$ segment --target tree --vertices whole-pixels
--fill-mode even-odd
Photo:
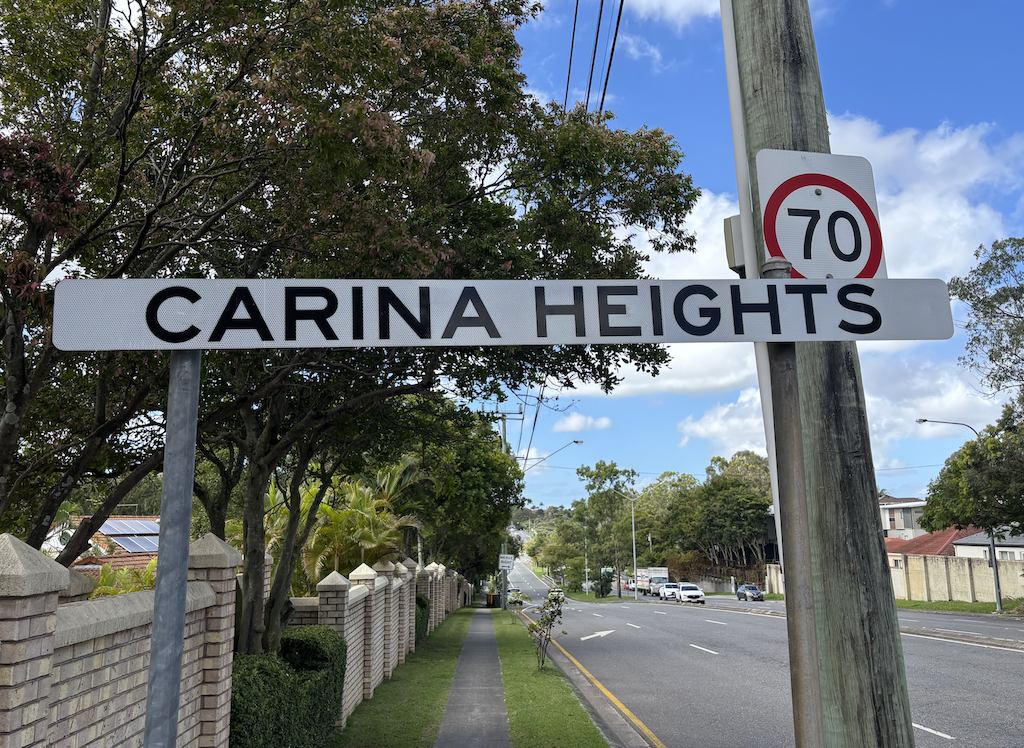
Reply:
[[[699,194],[680,167],[682,155],[672,138],[656,128],[630,132],[611,127],[612,115],[540,105],[526,91],[514,32],[538,10],[527,0],[473,0],[445,3],[381,0],[325,4],[317,0],[115,6],[110,0],[73,0],[57,9],[41,0],[0,4],[0,132],[5,133],[0,146],[0,238],[6,276],[0,286],[5,417],[0,424],[0,522],[40,543],[67,493],[88,477],[107,491],[91,522],[82,522],[59,561],[70,564],[92,532],[134,486],[160,467],[167,368],[164,357],[124,353],[73,354],[56,351],[50,338],[52,290],[43,280],[56,271],[95,277],[600,278],[638,277],[645,254],[635,235],[644,231],[656,251],[692,251],[695,242],[682,223]],[[234,445],[247,470],[223,461],[222,487],[201,497],[216,528],[231,494],[242,496],[247,590],[238,638],[255,652],[261,646],[264,495],[272,475],[299,450],[344,423],[338,454],[358,455],[381,430],[377,413],[387,400],[444,392],[467,399],[547,381],[566,386],[589,381],[611,390],[624,364],[655,372],[668,360],[663,347],[616,345],[472,349],[253,352],[205,355],[199,433],[211,457]],[[489,537],[469,557],[489,550]]]
[[[1010,535],[1024,535],[1024,423],[1017,408],[1008,403],[996,424],[986,427],[978,438],[968,442],[949,458],[937,477],[929,484],[927,500],[920,521],[922,527],[932,533],[955,525],[959,530],[971,525],[990,531],[1006,528]]]
[[[627,496],[632,495],[632,487],[637,477],[636,471],[629,469],[621,469],[614,462],[608,463],[599,460],[594,467],[582,466],[576,470],[579,479],[584,481],[588,497],[585,503],[588,521],[594,529],[596,542],[593,547],[593,558],[596,566],[601,567],[608,565],[613,566],[618,577],[631,553],[632,525]],[[621,585],[618,592],[621,598]]]
[[[966,277],[954,277],[949,284],[950,294],[968,306],[966,353],[960,360],[980,375],[984,383],[994,390],[1019,389],[1024,382],[1024,262],[1024,239],[1010,238],[993,242],[990,248],[980,246],[975,253],[977,264]]]

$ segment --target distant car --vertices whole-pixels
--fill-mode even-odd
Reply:
[[[751,584],[741,586],[737,590],[737,596],[738,600],[764,601],[763,591],[756,585]]]
[[[664,583],[659,591],[659,595],[662,600],[675,600],[680,585],[676,583]]]
[[[565,597],[563,592],[561,588],[552,588],[549,592],[548,597],[560,601],[564,601]]]
[[[690,583],[679,583],[675,598],[680,602],[685,602],[705,604],[705,595],[702,589],[697,585]]]
[[[530,599],[525,596],[517,589],[513,590],[509,590],[508,601],[508,605],[523,605],[525,600]]]
[[[510,597],[513,593],[521,593],[521,592],[520,588],[514,587],[509,587],[507,591]]]

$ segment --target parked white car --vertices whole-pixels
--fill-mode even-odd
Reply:
[[[690,583],[679,583],[675,598],[680,602],[685,602],[705,604],[705,595],[702,589],[697,585]]]
[[[659,595],[662,600],[672,600],[676,599],[677,594],[679,587],[679,583],[664,583],[659,590]]]

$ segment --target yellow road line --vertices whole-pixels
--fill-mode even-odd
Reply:
[[[596,687],[649,739],[656,748],[667,748],[644,723],[643,723],[587,670],[583,667],[581,663],[565,650],[555,639],[550,640],[592,683]],[[523,612],[520,613],[534,624],[532,619]]]

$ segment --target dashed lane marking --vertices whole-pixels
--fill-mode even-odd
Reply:
[[[719,653],[709,649],[704,648],[694,644],[689,644],[689,646],[697,649],[714,655],[718,655]]]

